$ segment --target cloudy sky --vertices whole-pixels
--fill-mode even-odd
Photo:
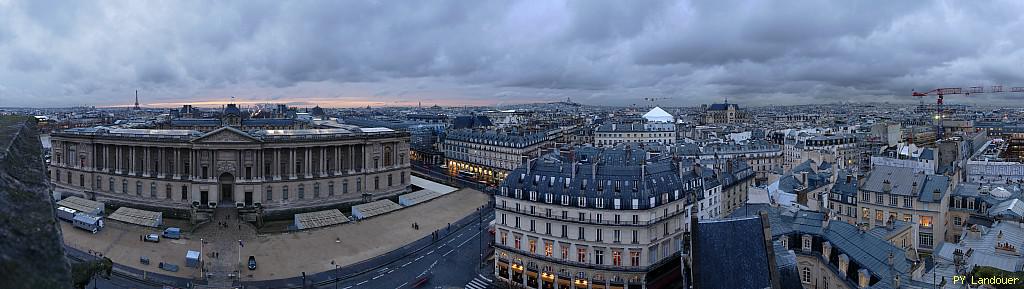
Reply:
[[[625,105],[643,102],[643,97],[659,97],[661,105],[693,105],[723,100],[754,105],[890,100],[916,102],[909,92],[937,87],[987,85],[1024,86],[1024,1],[430,1],[84,1],[0,0],[0,106],[128,105],[137,89],[144,106],[174,106],[184,103],[216,105],[234,98],[241,103],[279,102],[339,106],[507,104],[571,99],[590,104]],[[974,100],[1020,102],[1021,95],[972,96]]]

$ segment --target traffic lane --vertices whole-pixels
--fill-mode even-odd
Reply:
[[[471,225],[460,229],[447,238],[424,249],[418,253],[408,256],[393,263],[389,266],[340,283],[337,288],[345,289],[364,288],[412,288],[419,277],[428,274],[432,274],[431,280],[427,282],[430,286],[445,285],[460,286],[469,281],[465,276],[474,276],[478,265],[479,250],[472,246],[480,241],[480,237],[487,234],[486,227],[477,231],[477,226]],[[320,288],[335,288],[332,284]],[[437,274],[444,271],[446,274]]]

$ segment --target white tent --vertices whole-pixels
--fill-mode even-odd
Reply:
[[[653,122],[667,122],[671,123],[674,122],[674,117],[670,114],[664,110],[659,107],[655,107],[647,113],[642,116],[647,120]]]

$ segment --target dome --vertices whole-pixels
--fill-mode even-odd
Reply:
[[[1012,194],[1007,190],[1002,187],[998,187],[991,190],[990,195],[996,198],[1003,199],[1009,198]]]
[[[670,114],[664,110],[659,107],[656,107],[651,110],[642,116],[648,121],[655,122],[670,122],[668,123],[674,122],[674,117]]]

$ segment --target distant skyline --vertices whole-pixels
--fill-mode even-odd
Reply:
[[[361,1],[288,2],[276,1],[43,1],[0,0],[0,107],[130,106],[138,89],[142,106],[169,107],[187,103],[213,106],[235,100],[240,103],[302,103],[333,107],[442,105],[447,106],[511,104],[561,101],[568,97],[579,103],[606,105],[648,105],[644,97],[670,98],[656,103],[665,106],[692,106],[724,100],[751,106],[859,101],[918,102],[909,93],[939,87],[1024,86],[1024,1],[414,1],[409,2]],[[996,96],[949,97],[947,103],[979,102],[1020,103],[1024,95],[1005,94]]]

